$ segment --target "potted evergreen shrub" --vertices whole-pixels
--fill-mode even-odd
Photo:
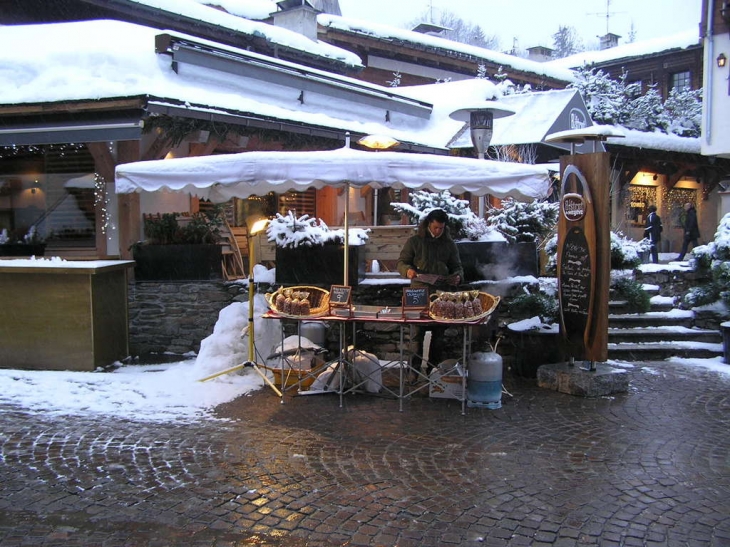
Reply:
[[[220,207],[208,212],[195,213],[183,223],[179,222],[180,213],[165,213],[144,219],[145,241],[134,244],[132,248],[135,264],[135,279],[140,280],[206,280],[222,278],[222,248],[219,244],[222,220]]]
[[[538,201],[524,203],[509,199],[504,200],[501,208],[490,208],[486,219],[479,218],[471,209],[468,201],[456,198],[447,191],[437,193],[417,190],[410,195],[411,204],[390,203],[394,209],[407,215],[411,223],[416,224],[432,210],[438,208],[444,210],[449,216],[448,226],[452,237],[456,242],[464,270],[464,282],[470,282],[485,279],[498,279],[507,275],[530,275],[537,276],[539,271],[537,246],[555,228],[558,211],[557,204]]]
[[[344,229],[332,230],[320,219],[310,218],[307,214],[298,218],[290,211],[285,215],[277,214],[267,227],[268,240],[276,243],[276,283],[291,285],[310,285],[328,288],[332,285],[342,285],[344,278]],[[349,228],[348,285],[356,287],[365,273],[364,253],[362,245],[368,238],[369,229]]]

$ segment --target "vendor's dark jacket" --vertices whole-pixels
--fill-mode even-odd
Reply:
[[[434,274],[445,276],[457,274],[463,279],[463,270],[457,246],[451,237],[447,226],[439,238],[434,238],[430,233],[426,224],[422,223],[419,227],[417,234],[408,239],[401,251],[397,265],[397,269],[402,276],[406,278],[407,272],[411,267],[419,273]],[[410,281],[413,286],[426,286],[414,279]]]

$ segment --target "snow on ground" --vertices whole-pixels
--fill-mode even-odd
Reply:
[[[218,372],[238,365],[248,360],[248,338],[241,334],[248,322],[248,302],[234,302],[221,311],[213,333],[201,342],[199,355],[190,354],[184,361],[145,365],[121,365],[109,372],[41,371],[0,369],[0,405],[18,406],[34,413],[56,416],[112,416],[124,419],[155,422],[188,421],[203,418],[212,419],[214,407],[263,388],[263,379],[250,367],[203,382],[199,381]],[[260,319],[268,309],[264,296],[257,294],[254,303],[256,349],[265,357],[280,339],[279,321]],[[254,280],[261,282],[274,282],[273,271],[258,265],[254,271]],[[33,266],[39,267],[47,261],[34,261]]]
[[[221,311],[213,333],[202,342],[200,353],[178,362],[143,365],[121,365],[109,372],[35,371],[0,369],[0,406],[4,409],[18,407],[28,412],[52,416],[106,416],[145,422],[189,422],[202,419],[215,419],[214,407],[264,388],[263,380],[249,367],[201,382],[201,380],[246,361],[248,356],[248,339],[241,334],[248,321],[248,302],[235,302]],[[278,321],[259,318],[268,308],[262,295],[256,295],[254,306],[256,341],[259,363],[264,362],[269,350],[281,342]],[[730,379],[730,366],[722,362],[722,358],[702,359],[688,359],[673,357],[667,363],[693,368],[707,368]],[[273,282],[274,271],[257,265],[253,278],[260,282]],[[656,365],[641,368],[642,372],[659,373]],[[609,364],[631,368],[633,363],[610,361]],[[522,328],[533,326],[528,319]]]

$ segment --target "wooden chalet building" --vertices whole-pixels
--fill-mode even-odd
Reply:
[[[517,85],[529,84],[535,90],[562,90],[574,79],[570,67],[537,62],[452,42],[431,35],[386,27],[373,30],[338,15],[337,2],[282,1],[274,14],[260,13],[253,21],[230,15],[224,24],[208,22],[192,13],[176,13],[128,0],[60,0],[50,3],[36,0],[9,3],[0,14],[0,22],[7,30],[15,25],[108,19],[159,29],[153,48],[158,56],[167,58],[175,73],[210,68],[217,72],[221,86],[240,78],[242,91],[260,83],[296,93],[296,107],[286,114],[258,107],[195,103],[178,96],[159,96],[149,93],[39,102],[18,100],[0,103],[0,226],[26,227],[41,216],[56,222],[49,245],[54,254],[73,256],[129,256],[129,246],[141,238],[141,216],[146,213],[197,209],[196,199],[165,196],[166,203],[148,203],[139,195],[119,196],[119,203],[109,203],[119,214],[117,243],[105,232],[105,203],[95,198],[95,185],[111,185],[115,164],[140,160],[257,150],[316,149],[340,147],[348,130],[355,142],[361,135],[427,124],[433,105],[404,95],[387,86],[397,72],[403,85],[474,79],[481,65],[489,76],[501,72]],[[657,197],[688,185],[696,197],[705,237],[712,235],[720,213],[707,204],[722,186],[728,171],[726,162],[700,155],[700,150],[664,150],[631,145],[607,143],[607,149],[613,154],[621,190],[614,199],[614,227],[639,227],[643,209],[633,207],[632,188],[650,180]],[[624,55],[605,60],[607,70],[629,65],[631,78],[668,87],[680,81],[701,82],[703,45],[697,38],[694,43],[641,58]],[[341,216],[331,196],[322,190],[301,195],[274,196],[273,211],[295,202],[298,211],[311,213],[336,226]],[[448,153],[449,135],[437,143],[401,133],[402,151]],[[349,100],[350,111],[335,113],[327,124],[313,114],[316,104],[329,106],[326,96]],[[267,89],[257,91],[266,102]],[[65,213],[73,199],[78,206]],[[671,234],[665,243],[675,248]],[[101,180],[87,179],[95,172]]]

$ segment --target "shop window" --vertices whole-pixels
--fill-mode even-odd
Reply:
[[[653,204],[656,205],[656,187],[652,186],[639,186],[631,185],[629,188],[629,206],[627,209],[628,219],[630,223],[643,226],[646,220],[648,213],[648,207]]]
[[[679,91],[686,89],[691,89],[691,76],[690,71],[682,71],[671,74],[670,81],[670,89],[676,89]]]
[[[685,213],[684,205],[689,202],[690,203],[696,204],[697,195],[697,191],[693,189],[679,188],[675,188],[667,192],[665,206],[669,214],[669,225],[676,228],[681,228],[683,225],[683,220]]]
[[[0,194],[0,230],[6,230],[12,239],[22,239],[32,227],[50,247],[95,248],[96,221],[95,200],[96,181],[94,160],[84,145],[66,145],[26,146],[0,148],[2,190]]]
[[[298,217],[306,214],[313,218],[316,217],[316,191],[313,187],[303,192],[290,191],[280,195],[278,201],[278,212],[283,215],[287,215],[290,210]]]

